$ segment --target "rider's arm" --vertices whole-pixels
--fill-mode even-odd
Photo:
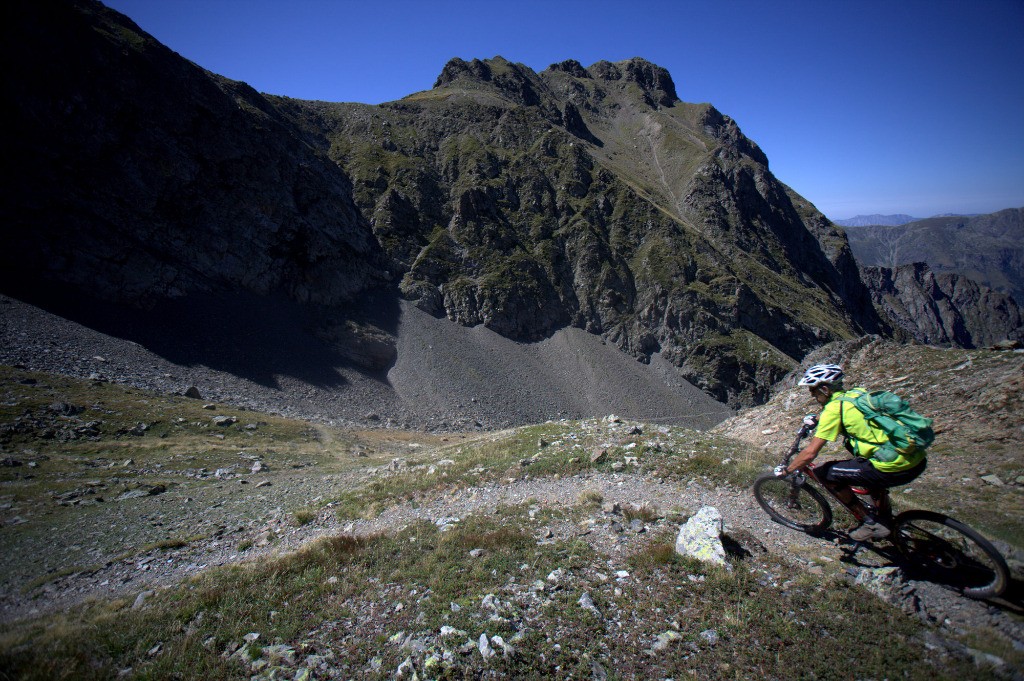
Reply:
[[[796,471],[801,469],[811,462],[819,453],[827,442],[835,441],[842,429],[842,403],[834,399],[823,407],[814,435],[810,439],[807,445],[796,455],[787,468],[787,473]]]
[[[824,439],[815,436],[810,439],[808,443],[797,455],[791,462],[787,468],[787,473],[793,472],[801,469],[813,460],[819,453],[827,441]]]

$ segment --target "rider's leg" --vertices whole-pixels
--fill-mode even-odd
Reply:
[[[850,538],[859,541],[883,538],[891,532],[884,522],[880,522],[880,518],[875,516],[874,509],[869,509],[850,488],[851,486],[872,487],[871,481],[874,475],[874,469],[866,459],[855,458],[850,460],[830,462],[819,467],[820,473],[816,470],[819,478],[853,514],[859,524],[849,532]]]
[[[876,516],[884,522],[886,522],[892,518],[892,509],[888,489],[884,488],[877,488],[870,491],[871,498],[876,510]]]
[[[924,461],[911,470],[893,473],[881,473],[867,459],[856,458],[849,460],[835,462],[827,466],[821,466],[823,474],[819,474],[819,479],[828,485],[840,486],[844,489],[835,492],[837,497],[853,511],[858,520],[862,521],[859,527],[850,532],[850,537],[858,541],[883,538],[889,535],[892,517],[887,488],[908,483],[922,473],[926,465]],[[866,509],[849,488],[851,485],[870,489],[875,507],[873,511]],[[849,503],[848,499],[853,499],[854,503]],[[862,510],[864,514],[857,513]]]
[[[854,492],[850,489],[850,485],[859,485],[863,482],[855,475],[845,469],[842,465],[848,463],[843,461],[831,461],[822,464],[815,469],[816,476],[843,504],[849,508],[859,523],[871,516],[868,510]]]
[[[891,521],[893,515],[889,488],[907,484],[923,473],[927,465],[926,461],[922,461],[912,469],[894,473],[875,473],[874,475],[877,479],[873,484],[867,485],[875,508],[877,517],[887,524]]]
[[[823,480],[823,482],[842,503],[848,507],[855,517],[858,522],[862,522],[869,517],[870,514],[868,510],[854,492],[846,485],[839,484],[833,481]]]

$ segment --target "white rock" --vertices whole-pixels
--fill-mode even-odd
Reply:
[[[672,641],[677,640],[681,638],[681,634],[675,631],[669,630],[657,636],[656,641],[652,647],[652,652],[659,652],[667,649]]]
[[[464,637],[468,634],[464,631],[447,625],[440,627],[439,636],[444,637],[448,636],[453,635],[460,637]]]
[[[589,594],[589,593],[584,592],[578,601],[578,604],[583,608],[593,613],[599,618],[603,618],[603,616],[599,609],[597,608]]]
[[[495,652],[491,646],[486,633],[481,633],[478,643],[478,649],[482,657],[486,660],[495,655]]]
[[[710,506],[704,506],[682,526],[676,540],[675,549],[677,553],[731,569],[730,565],[725,561],[725,551],[721,540],[722,528],[722,517],[718,509]]]
[[[700,632],[699,637],[703,640],[710,646],[715,646],[719,641],[719,636],[716,630],[712,629],[708,629]]]
[[[411,657],[407,657],[400,665],[396,671],[395,678],[398,679],[418,679],[418,676],[414,667]]]
[[[502,650],[503,657],[508,657],[514,654],[514,650],[512,646],[507,643],[501,636],[497,635],[491,637],[491,643]]]
[[[156,592],[151,590],[147,590],[140,593],[137,597],[132,606],[132,610],[136,610],[142,608],[146,600]]]

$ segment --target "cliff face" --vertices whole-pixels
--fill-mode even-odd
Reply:
[[[566,326],[583,327],[644,361],[659,352],[708,393],[733,405],[755,402],[807,352],[827,341],[887,330],[861,283],[844,234],[770,173],[766,157],[732,120],[706,104],[681,103],[669,72],[641,59],[584,66],[569,60],[539,73],[500,58],[449,62],[432,89],[380,106],[310,102],[260,95],[244,84],[225,80],[178,57],[116,13],[88,0],[72,2],[6,3],[4,15],[5,109],[12,115],[3,149],[8,171],[3,212],[2,284],[7,293],[29,290],[54,282],[106,299],[147,306],[169,298],[238,291],[331,305],[357,299],[370,288],[392,288],[424,310],[465,325],[482,324],[514,340],[537,341]],[[360,333],[331,342],[360,344]]]
[[[893,320],[894,324],[919,343],[981,349],[1003,340],[1024,340],[1024,323],[1020,310],[1013,297],[992,290],[966,277],[948,273],[935,273],[923,262],[894,268],[866,267],[862,272],[864,280],[871,290],[876,305]]]
[[[737,404],[762,399],[771,383],[811,349],[826,341],[886,329],[872,306],[842,232],[771,174],[764,154],[731,120],[708,105],[680,102],[667,71],[640,59],[584,66],[570,60],[540,72],[497,58],[446,64],[434,88],[379,107],[274,100],[312,132],[331,140],[330,154],[352,177],[355,199],[396,270],[403,272],[401,291],[423,309],[467,325],[483,324],[511,338],[535,341],[568,324],[599,334],[642,360],[659,351],[681,368],[689,379],[721,399]]]
[[[35,290],[39,281],[57,282],[86,290],[103,299],[149,305],[161,299],[199,292],[242,289],[259,293],[280,292],[298,301],[333,302],[351,297],[378,276],[380,249],[352,201],[349,179],[326,156],[316,140],[300,130],[250,87],[208,73],[162,46],[122,16],[95,2],[6,2],[3,9],[4,109],[8,116],[4,138],[5,196],[0,212],[4,245],[0,255],[3,285],[9,290]]]

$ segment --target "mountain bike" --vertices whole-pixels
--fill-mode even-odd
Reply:
[[[909,574],[949,587],[970,598],[983,599],[1001,596],[1009,584],[1009,571],[1005,560],[994,546],[976,531],[963,523],[943,514],[925,510],[908,510],[893,516],[887,489],[867,489],[852,487],[858,499],[884,524],[892,529],[887,539],[895,546]],[[814,465],[810,464],[802,470],[783,477],[768,472],[757,478],[753,486],[753,493],[757,501],[773,520],[787,527],[813,535],[820,535],[831,526],[834,517],[828,496],[853,513],[853,509],[837,497],[815,474]],[[813,417],[807,417],[781,464],[787,465],[800,450],[801,443],[814,429]],[[854,544],[854,554],[862,545],[862,541]]]

